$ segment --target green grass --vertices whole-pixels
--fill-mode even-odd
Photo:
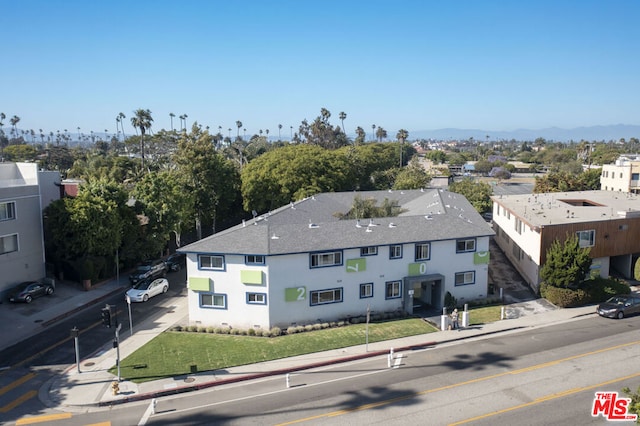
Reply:
[[[495,322],[500,320],[501,309],[502,305],[494,305],[492,306],[486,306],[474,308],[469,308],[469,325],[476,325],[488,323]]]
[[[269,338],[186,332],[164,332],[121,362],[121,376],[136,383],[187,374],[191,372],[191,366],[197,366],[198,371],[214,370],[340,348],[365,344],[365,323],[340,327]],[[393,321],[369,324],[369,343],[434,332],[438,330],[421,319],[405,319]],[[116,369],[112,368],[110,372],[117,375]]]

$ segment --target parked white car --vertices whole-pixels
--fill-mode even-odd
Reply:
[[[126,298],[128,297],[131,302],[145,302],[150,298],[159,294],[166,293],[169,287],[169,283],[167,279],[163,278],[158,278],[154,280],[147,279],[139,281],[130,289],[126,293]]]

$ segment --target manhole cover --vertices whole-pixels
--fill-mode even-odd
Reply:
[[[33,322],[38,323],[40,323],[44,321],[42,319],[38,319]]]
[[[96,364],[93,362],[86,362],[84,365],[88,367],[90,367]]]
[[[193,378],[188,378],[184,379],[184,382],[187,383],[191,383],[195,381],[195,379]]]

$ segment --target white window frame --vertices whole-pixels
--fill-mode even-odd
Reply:
[[[0,255],[6,254],[19,251],[19,242],[18,235],[17,233],[11,234],[0,236]],[[10,237],[13,244],[9,245]]]
[[[579,245],[580,248],[593,247],[595,244],[595,230],[584,230],[582,231],[577,231],[576,233],[578,237]]]
[[[378,247],[376,246],[369,246],[365,247],[361,247],[360,250],[360,255],[363,256],[370,256],[377,255],[378,253]]]
[[[455,274],[455,286],[459,286],[470,285],[475,284],[475,271],[467,271],[463,272],[460,272]]]
[[[400,298],[402,297],[402,281],[398,280],[394,281],[389,281],[385,283],[385,300]]]
[[[310,291],[310,306],[316,306],[343,302],[343,287],[338,288],[326,289]]]
[[[211,293],[207,292],[205,293],[199,293],[199,300],[200,308],[215,309],[227,309],[227,295],[220,293]],[[205,304],[203,300],[204,297],[211,298],[211,304]]]
[[[397,245],[393,245],[389,246],[389,258],[392,259],[401,259],[402,257],[402,245],[398,244]]]
[[[430,260],[430,243],[424,242],[422,243],[416,243],[415,246],[415,261],[426,260]],[[423,252],[425,250],[427,251],[426,256],[425,256]]]
[[[266,305],[267,303],[267,294],[265,293],[259,293],[247,292],[246,295],[246,304]]]
[[[476,250],[476,239],[474,238],[470,238],[468,239],[462,239],[456,240],[456,253],[460,253],[475,252]],[[460,246],[462,243],[463,247],[461,248]]]
[[[360,284],[359,292],[360,298],[360,299],[367,298],[372,298],[373,296],[374,285],[370,282],[371,283],[364,283]]]
[[[9,202],[4,202],[0,203],[0,221],[16,220],[16,206],[14,201]]]
[[[311,253],[309,259],[309,264],[310,268],[317,268],[339,266],[343,265],[342,255],[342,251],[332,251],[330,252],[321,252]]]
[[[245,258],[245,264],[264,265],[265,263],[265,256],[263,255],[246,255]]]
[[[198,269],[205,270],[225,270],[225,260],[223,255],[201,254],[198,257]],[[209,259],[209,265],[203,267],[203,259],[207,258]],[[220,259],[220,266],[212,266],[214,263],[214,259]]]

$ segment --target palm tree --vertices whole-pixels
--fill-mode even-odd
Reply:
[[[376,136],[380,142],[387,137],[387,132],[382,126],[378,126],[378,128],[376,132]]]
[[[173,125],[173,119],[175,116],[175,114],[171,112],[169,115],[170,117],[171,124],[171,128],[172,132],[174,130]]]
[[[290,137],[292,141],[293,139],[293,126],[290,126],[290,134],[291,132]]]
[[[408,131],[404,129],[400,129],[397,134],[396,137],[400,143],[400,167],[402,167],[403,163],[403,147],[404,143],[408,137]]]
[[[151,111],[148,109],[139,109],[134,112],[134,115],[131,119],[131,123],[134,128],[140,129],[141,134],[140,145],[142,165],[142,169],[144,170],[144,162],[145,158],[144,151],[144,137],[146,130],[150,129],[154,118],[151,117]]]
[[[126,117],[124,113],[120,112],[118,115],[119,120],[122,132],[123,138],[123,142],[125,138],[125,134],[123,121]]]
[[[281,130],[283,126],[281,125],[283,124],[278,124],[278,128],[279,132],[278,140],[281,140]]]
[[[347,117],[347,114],[343,112],[340,112],[339,115],[339,119],[341,120],[342,126],[342,130],[346,135],[346,132],[344,126],[344,121]]]
[[[78,141],[79,143],[81,139],[80,134],[80,129],[81,129],[78,125],[77,129],[78,133]]]
[[[187,120],[185,120],[189,117],[188,116],[185,112],[185,114],[183,114],[184,126],[184,130],[186,133],[187,127]]]
[[[376,136],[375,132],[376,126],[374,123],[372,126],[372,140],[376,139],[375,138],[375,134]]]
[[[4,133],[2,129],[3,125],[4,125],[3,120],[7,119],[5,113],[1,112],[0,113],[0,134],[3,135]]]
[[[242,126],[243,125],[241,121],[237,120],[239,121],[236,121],[237,131],[237,139],[239,139],[239,133],[240,129]]]

